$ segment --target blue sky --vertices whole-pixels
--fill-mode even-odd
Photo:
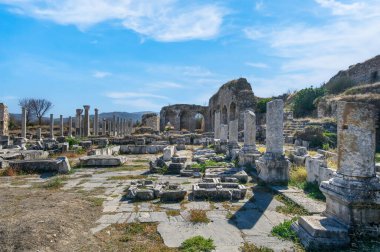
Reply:
[[[68,116],[75,114],[75,109],[87,104],[99,108],[100,112],[123,111],[131,112],[148,110],[159,111],[162,106],[179,103],[206,105],[210,96],[223,84],[229,80],[244,77],[251,83],[255,95],[264,97],[281,94],[289,90],[297,90],[312,85],[319,85],[327,80],[339,70],[377,55],[380,51],[380,0],[343,1],[333,0],[228,0],[218,1],[196,0],[190,1],[171,0],[0,0],[0,101],[7,104],[11,112],[19,112],[17,100],[26,97],[47,98],[55,104],[52,113]]]

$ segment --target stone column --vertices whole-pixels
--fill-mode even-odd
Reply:
[[[380,194],[379,177],[376,176],[375,163],[375,145],[376,133],[375,132],[376,118],[375,106],[365,103],[343,102],[338,102],[337,110],[338,150],[338,167],[337,171],[329,181],[323,181],[320,186],[321,190],[326,197],[326,215],[337,219],[341,222],[349,226],[356,231],[368,233],[374,232],[380,235],[380,230],[377,228],[380,224]]]
[[[229,142],[232,143],[236,143],[237,145],[238,141],[238,119],[234,120],[229,122]]]
[[[107,133],[108,131],[108,136],[111,136],[112,123],[111,119],[109,120],[107,120],[107,126],[108,124],[107,128],[108,126]]]
[[[21,136],[22,138],[26,138],[26,134],[27,122],[26,117],[27,119],[27,110],[24,106],[22,109],[21,127]]]
[[[254,112],[250,110],[246,110],[244,113],[244,147],[254,149],[252,150],[256,150],[256,116]]]
[[[82,106],[84,107],[84,124],[83,122],[84,127],[83,136],[85,137],[89,137],[90,135],[90,118],[89,111],[90,107],[91,106],[87,105]]]
[[[99,122],[98,109],[96,108],[95,107],[94,123],[93,127],[94,129],[94,135],[97,136],[98,136],[99,132]]]
[[[283,110],[284,104],[281,99],[277,99],[267,103],[266,124],[266,151],[272,153],[283,154],[284,137],[283,136]]]
[[[36,133],[36,139],[37,141],[41,141],[42,139],[42,137],[41,128],[37,128]]]
[[[221,129],[220,112],[215,112],[214,125],[214,138],[216,139],[220,139],[221,131],[220,133]]]
[[[113,115],[112,128],[112,136],[116,136],[116,115]]]
[[[76,123],[75,128],[76,126],[76,133],[75,131],[76,137],[81,137],[82,135],[82,117],[81,115],[83,111],[82,109],[76,109]]]
[[[54,115],[52,114],[50,114],[50,139],[54,139]]]
[[[103,119],[102,122],[102,136],[105,136],[106,134],[106,127],[107,123],[106,119]]]
[[[271,183],[278,183],[287,182],[289,178],[289,162],[283,154],[283,146],[284,142],[283,133],[283,110],[284,104],[281,99],[277,99],[267,103],[266,124],[266,152],[260,159],[256,161],[256,165],[258,172],[259,178],[266,182]]]
[[[73,121],[71,115],[69,118],[69,126],[68,137],[72,137],[72,129]]]
[[[228,140],[228,125],[226,124],[221,124],[220,127],[219,139],[222,140]]]
[[[64,135],[64,128],[63,119],[63,115],[60,115],[60,137],[63,137]]]

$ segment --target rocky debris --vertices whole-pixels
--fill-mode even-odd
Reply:
[[[133,180],[127,191],[126,197],[129,199],[140,200],[144,201],[151,200],[152,200],[158,197],[159,195],[160,190],[162,186],[160,185],[156,186],[154,182],[151,180],[141,180],[134,182]]]
[[[206,169],[204,177],[207,178],[219,178],[223,181],[234,181],[242,183],[247,183],[248,181],[248,176],[246,172],[245,172],[243,168],[229,167],[215,167],[211,168]],[[235,178],[237,180],[235,180],[231,178]]]
[[[194,199],[205,199],[218,201],[229,200],[229,201],[234,200],[239,200],[244,199],[247,190],[245,186],[237,183],[221,182],[217,179],[213,179],[211,183],[210,180],[205,180],[208,182],[204,182],[198,183],[193,185],[192,190],[193,195]]]
[[[160,200],[166,202],[178,202],[183,200],[187,193],[185,189],[178,184],[171,184],[168,182],[163,185],[159,194]]]

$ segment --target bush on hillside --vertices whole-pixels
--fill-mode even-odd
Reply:
[[[301,117],[310,116],[316,108],[315,102],[314,101],[325,94],[325,89],[321,87],[319,88],[315,88],[311,87],[307,88],[301,90],[296,93],[293,99],[293,112],[295,117]]]
[[[306,126],[303,131],[299,132],[296,132],[295,136],[298,140],[299,139],[310,142],[309,143],[309,147],[314,148],[323,148],[327,143],[329,147],[334,147],[336,146],[337,138],[335,133],[331,133],[326,131],[324,131],[323,127],[317,126]]]
[[[261,98],[257,103],[257,110],[255,110],[259,113],[266,113],[266,104],[271,101],[272,101],[272,98]]]
[[[325,87],[328,94],[337,94],[341,93],[350,88],[354,86],[355,86],[355,82],[348,77],[341,77],[339,78],[331,81],[326,84]]]

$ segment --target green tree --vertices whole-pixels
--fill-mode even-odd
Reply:
[[[261,98],[257,103],[257,110],[255,110],[259,113],[266,113],[266,104],[274,99],[272,98]]]
[[[313,88],[313,86],[311,86],[311,87],[303,89],[296,93],[294,98],[293,101],[293,108],[294,116],[297,117],[303,117],[311,115],[312,113],[316,108],[314,101],[318,98],[323,96],[324,94],[325,96],[325,89],[322,87],[317,88]]]

